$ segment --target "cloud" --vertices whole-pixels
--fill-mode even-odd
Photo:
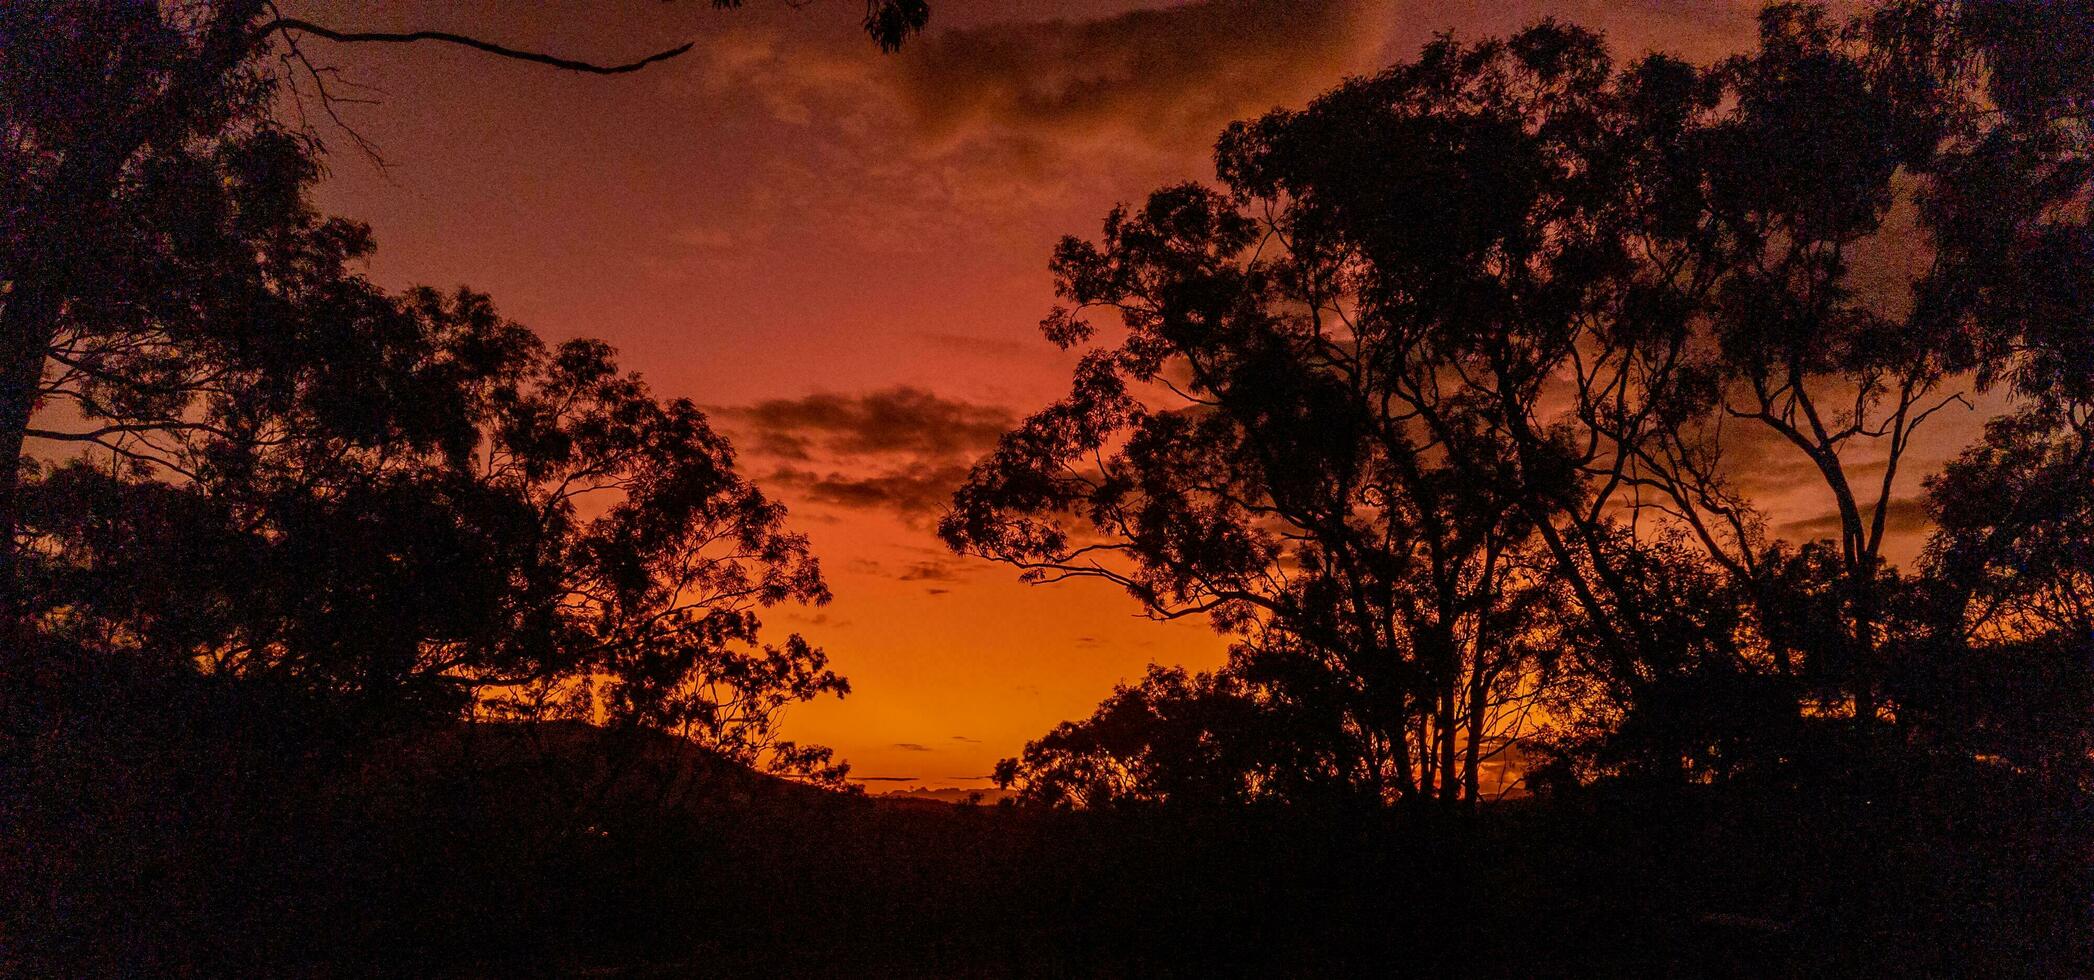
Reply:
[[[1826,479],[1816,463],[1789,439],[1771,426],[1748,420],[1725,420],[1720,439],[1727,475],[1734,489],[1764,504],[1769,498],[1796,491],[1820,492]],[[1879,479],[1887,463],[1880,446],[1866,440],[1860,440],[1842,457],[1842,470],[1850,482],[1864,482]],[[1851,396],[1851,392],[1840,392],[1835,398]]]
[[[778,133],[759,165],[768,179],[742,188],[732,210],[747,230],[733,240],[771,235],[781,228],[821,227],[825,241],[880,254],[951,253],[957,243],[1039,246],[1041,234],[1064,229],[1062,218],[1045,227],[1041,219],[1080,201],[1086,211],[1140,187],[1207,175],[1212,142],[1228,122],[1304,101],[1350,74],[1376,67],[1397,18],[1392,5],[1374,0],[1208,0],[1090,20],[1006,20],[926,36],[891,58],[837,39],[788,38],[779,27],[750,23],[709,39],[675,83],[708,112],[754,112]]]
[[[857,395],[817,393],[794,399],[773,399],[746,406],[718,410],[752,431],[761,450],[784,458],[807,459],[817,445],[837,454],[906,453],[921,456],[947,456],[977,453],[993,445],[999,436],[1016,422],[1015,414],[1007,408],[945,398],[924,389],[900,386]]]
[[[1603,32],[1622,61],[1656,48],[1707,61],[1749,42],[1760,0],[1636,0],[1515,0],[1487,6],[1437,4],[1420,0],[1196,0],[1089,19],[1012,19],[935,32],[889,58],[838,37],[814,45],[751,26],[721,34],[702,46],[690,84],[714,99],[731,97],[755,102],[776,122],[828,133],[848,143],[886,147],[883,162],[946,163],[960,157],[1005,168],[1001,178],[1053,176],[1063,163],[1148,150],[1178,160],[1203,160],[1224,125],[1280,107],[1299,105],[1348,77],[1412,58],[1435,31],[1450,30],[1469,38],[1513,32],[1549,14]]]
[[[893,743],[892,747],[906,751],[913,752],[930,752],[934,750],[920,743],[908,742]]]
[[[1885,519],[1886,535],[1891,537],[1923,533],[1932,527],[1933,518],[1924,500],[1907,498],[1891,500]],[[1842,527],[1840,514],[1836,511],[1810,518],[1781,524],[1780,530],[1784,537],[1808,541],[1839,537]],[[1865,526],[1872,518],[1872,513],[1865,510],[1863,516]]]
[[[1207,0],[1089,20],[1006,21],[932,34],[894,57],[876,57],[854,45],[791,43],[757,29],[729,31],[705,45],[695,80],[702,90],[716,94],[739,93],[758,102],[774,120],[796,126],[826,126],[847,135],[906,138],[920,158],[1000,146],[1020,157],[1075,149],[1071,144],[1138,143],[1178,151],[1201,152],[1229,120],[1300,100],[1377,61],[1397,23],[1393,5],[1365,0]]]
[[[916,787],[908,789],[889,790],[879,795],[892,798],[931,800],[949,804],[994,803],[1014,794],[1004,790],[993,788],[938,788]],[[990,777],[949,777],[958,780],[985,780]]]
[[[960,735],[954,735],[950,737],[954,741],[970,744],[981,744],[981,740],[976,738]],[[965,777],[969,779],[975,777]]]
[[[971,463],[1017,423],[1017,413],[1006,407],[945,397],[924,389],[902,386],[858,394],[816,393],[796,398],[772,399],[745,406],[713,407],[712,411],[748,455],[779,462],[761,482],[810,503],[846,510],[890,512],[915,527],[942,513],[953,491],[965,480]]]
[[[839,32],[823,39],[792,33],[786,25],[748,20],[701,43],[668,82],[711,117],[728,112],[774,134],[749,167],[767,178],[738,188],[736,244],[779,236],[779,229],[820,228],[824,242],[882,255],[939,254],[991,244],[1038,248],[1043,235],[1069,230],[1069,207],[1089,212],[1161,184],[1210,176],[1212,142],[1229,122],[1304,103],[1344,80],[1413,57],[1434,32],[1451,29],[1463,37],[1503,36],[1550,14],[1607,33],[1623,61],[1655,47],[1706,61],[1738,49],[1752,38],[1758,0],[1514,0],[1493,4],[1440,4],[1422,0],[1205,0],[1167,5],[1149,0],[1143,9],[1090,19],[1028,19],[1029,7],[1010,3],[992,20],[919,38],[896,56],[883,56]]]
[[[896,577],[903,581],[925,581],[950,582],[960,580],[959,563],[955,561],[921,561],[913,563]]]
[[[841,628],[851,625],[851,620],[834,616],[826,610],[809,614],[803,610],[788,610],[783,613],[783,618],[796,623],[816,627]]]
[[[1037,353],[1045,347],[1045,342],[1035,334],[1028,335],[1032,343],[1003,338],[991,338],[948,332],[925,331],[916,335],[931,345],[948,351],[1002,361]]]
[[[924,591],[934,596],[948,594],[953,589],[942,586],[968,581],[966,573],[970,568],[969,562],[950,556],[943,556],[934,559],[908,561],[898,567],[872,559],[855,559],[847,566],[853,573],[888,578],[896,581],[937,583]]]
[[[948,149],[987,142],[1015,149],[1022,155],[1068,151],[1073,145],[1134,142],[1166,150],[1203,149],[1229,121],[1306,98],[1344,75],[1372,63],[1395,25],[1391,5],[1360,0],[1212,0],[1156,10],[1138,10],[1102,19],[998,24],[937,35],[895,63],[886,83],[906,108],[920,138],[933,148]]]
[[[838,472],[821,473],[786,466],[776,470],[765,481],[766,486],[781,487],[798,493],[811,502],[847,509],[889,511],[913,523],[920,523],[943,512],[953,492],[966,478],[968,466],[957,464],[916,471],[901,469],[865,476],[854,476]]]

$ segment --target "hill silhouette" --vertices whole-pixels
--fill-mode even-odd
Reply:
[[[1009,796],[1008,791],[994,788],[977,789],[967,788],[933,788],[919,786],[906,789],[890,790],[873,795],[883,802],[923,802],[953,805],[971,805],[994,804]]]

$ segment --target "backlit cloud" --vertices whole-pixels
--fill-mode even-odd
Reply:
[[[741,93],[760,102],[776,121],[803,126],[828,126],[851,135],[906,138],[919,154],[936,155],[988,142],[1019,150],[1019,156],[1072,150],[1071,142],[1129,139],[1174,151],[1205,145],[1228,120],[1299,99],[1374,61],[1396,22],[1397,6],[1365,0],[1210,0],[1155,10],[1138,10],[1096,20],[1009,21],[933,34],[891,59],[833,41],[811,49],[754,28],[729,32],[706,44],[696,80],[710,93]]]
[[[771,178],[745,189],[729,211],[752,230],[726,241],[775,234],[778,228],[821,227],[827,240],[884,256],[948,251],[961,243],[1037,244],[1066,222],[1053,215],[1126,196],[1126,187],[1206,176],[1213,139],[1230,120],[1305,101],[1345,76],[1374,68],[1391,35],[1398,7],[1369,0],[1212,0],[1091,20],[1005,21],[931,34],[892,58],[834,39],[791,37],[754,23],[705,41],[679,83],[705,111],[754,111],[783,131],[758,164]]]
[[[1933,520],[1926,503],[1916,499],[1895,499],[1889,502],[1885,516],[1886,535],[1920,537],[1933,527]],[[1780,529],[1784,537],[1803,541],[1836,538],[1841,534],[1842,516],[1836,511],[1803,520],[1793,521],[1782,525]],[[1873,519],[1873,508],[1863,510],[1862,518],[1865,528]]]
[[[815,393],[800,398],[767,400],[750,406],[720,410],[752,434],[762,452],[785,458],[808,459],[817,447],[833,454],[907,454],[921,458],[977,454],[993,446],[1000,435],[1014,425],[1017,416],[1008,409],[945,398],[920,388],[900,386],[858,395]]]
[[[903,469],[860,476],[835,471],[824,473],[793,467],[780,467],[762,481],[765,487],[788,491],[810,502],[851,510],[884,510],[915,524],[942,513],[954,491],[963,483],[969,469],[964,463],[925,469]]]
[[[822,393],[712,410],[746,455],[775,463],[760,483],[794,501],[853,511],[884,511],[915,527],[923,527],[944,510],[953,491],[963,482],[972,463],[1018,422],[1016,413],[1004,407],[944,397],[924,389],[902,386],[853,395]]]
[[[1008,23],[936,35],[909,56],[894,61],[887,83],[906,109],[918,135],[932,149],[953,149],[975,141],[997,142],[1028,154],[1060,152],[1102,141],[1133,141],[1169,151],[1204,147],[1230,120],[1303,99],[1347,72],[1367,67],[1381,51],[1395,23],[1395,5],[1354,0],[1213,0],[1156,10],[1138,10],[1099,20]]]

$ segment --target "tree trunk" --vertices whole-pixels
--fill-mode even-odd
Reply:
[[[1450,676],[1442,691],[1439,715],[1436,724],[1440,757],[1439,766],[1440,772],[1439,799],[1444,803],[1451,803],[1455,801],[1460,783],[1457,767],[1457,749],[1455,737],[1457,731],[1456,692],[1457,682]]]
[[[1393,730],[1394,736],[1389,739],[1397,773],[1398,798],[1408,801],[1416,795],[1418,790],[1418,775],[1414,766],[1409,738],[1410,718],[1410,699],[1407,693],[1399,693],[1397,701],[1399,705]]]
[[[0,412],[0,470],[0,643],[7,648],[0,658],[11,661],[32,639],[29,618],[29,598],[20,577],[18,543],[22,514],[21,466],[27,426],[35,409],[51,335],[50,325],[58,304],[52,290],[27,285],[17,280],[15,293],[0,311]]]
[[[1463,763],[1464,798],[1473,805],[1480,801],[1480,786],[1479,769],[1481,756],[1480,751],[1486,715],[1486,675],[1483,668],[1481,649],[1477,652],[1477,664],[1470,677],[1465,756]]]

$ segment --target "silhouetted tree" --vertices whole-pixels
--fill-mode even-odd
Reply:
[[[282,17],[268,0],[162,3],[155,0],[29,0],[0,9],[0,319],[0,610],[12,647],[25,643],[14,571],[17,467],[26,439],[96,445],[127,454],[145,434],[188,427],[191,398],[224,371],[293,370],[314,351],[267,341],[288,292],[315,285],[287,278],[340,274],[325,267],[369,248],[360,229],[313,214],[304,193],[317,172],[318,136],[283,128],[274,109],[281,95],[299,96],[300,75],[329,115],[334,111],[324,72],[297,45],[301,36],[347,43],[441,42],[572,71],[617,75],[684,53],[688,44],[625,64],[605,65],[531,52],[444,31],[381,33],[338,30],[303,19]],[[928,21],[924,0],[868,0],[865,29],[890,51]]]
[[[829,596],[804,538],[783,528],[783,510],[735,473],[731,450],[688,401],[658,401],[598,343],[576,340],[549,350],[524,328],[497,318],[484,297],[419,291],[397,300],[364,288],[289,342],[338,353],[302,367],[221,374],[190,411],[194,424],[155,434],[153,462],[67,463],[27,483],[25,570],[40,631],[71,646],[133,653],[176,668],[234,677],[265,677],[335,698],[368,717],[453,717],[482,700],[509,711],[556,711],[598,722],[627,722],[678,732],[740,760],[835,781],[827,750],[778,741],[776,718],[788,705],[848,688],[799,636],[762,645],[756,609],[784,602],[825,602]],[[150,479],[154,469],[180,475],[178,484]]]
[[[1247,752],[1253,740],[1277,727],[1258,717],[1259,708],[1228,674],[1187,674],[1183,669],[1152,666],[1139,685],[1118,687],[1089,720],[1065,723],[1026,748],[1023,758],[1005,760],[997,766],[996,779],[1004,788],[1016,787],[1027,804],[1096,808],[1145,802],[1211,806],[1250,803],[1263,795],[1258,779],[1263,761]]]
[[[1613,209],[1620,192],[1599,153],[1608,77],[1597,37],[1549,23],[1502,43],[1432,45],[1420,61],[1344,87],[1309,107],[1230,128],[1217,151],[1228,194],[1188,186],[1159,191],[1140,212],[1114,211],[1099,245],[1066,239],[1055,255],[1057,289],[1077,307],[1054,312],[1044,329],[1066,347],[1093,335],[1084,309],[1110,309],[1127,329],[1122,345],[1086,355],[1069,398],[1033,417],[976,469],[941,528],[951,545],[1021,566],[1033,582],[1085,575],[1119,583],[1158,616],[1209,613],[1220,630],[1279,633],[1289,648],[1310,651],[1341,679],[1350,721],[1384,748],[1376,766],[1352,776],[1389,798],[1476,799],[1481,765],[1519,729],[1547,671],[1535,620],[1551,593],[1536,521],[1581,497],[1572,445],[1554,434],[1526,430],[1597,280],[1622,260]]]
[[[1733,577],[1754,582],[1774,657],[1811,676],[1810,698],[1870,725],[1878,718],[1888,597],[1901,586],[1882,558],[1902,463],[1920,426],[1939,410],[2027,364],[2012,353],[2022,339],[2063,325],[1998,305],[2002,292],[2035,285],[2021,266],[2085,238],[2085,220],[2052,213],[2086,188],[2084,136],[1985,109],[2007,67],[1974,26],[2012,5],[1887,4],[1844,24],[1814,6],[1784,3],[1763,12],[1760,49],[1722,62],[1692,80],[1705,95],[1685,105],[1684,139],[1654,187],[1692,228],[1693,250],[1674,259],[1695,267],[1695,289],[1670,296],[1677,321],[1654,338],[1679,359],[1645,388],[1659,395],[1669,383],[1681,393],[1640,414],[1611,384],[1581,387],[1585,419],[1617,444],[1624,484],[1655,495],[1664,519],[1686,528]],[[1776,463],[1785,452],[1797,454],[1836,516],[1833,543],[1796,554],[1777,546],[1766,530],[1764,505],[1739,486],[1739,476]],[[1831,600],[1810,631],[1780,636],[1784,588],[1802,568],[1812,563]],[[2056,268],[2068,283],[2085,274],[2082,256]],[[2058,288],[2050,282],[2021,295],[2039,305]],[[1892,215],[1917,213],[1919,231]],[[2057,108],[2026,109],[2056,119]]]
[[[1914,724],[1925,725],[1928,736],[2039,775],[2052,784],[2084,792],[2094,789],[2094,576],[2094,433],[2086,403],[2059,398],[2048,405],[1993,421],[1984,438],[1929,483],[1937,524],[1912,617],[1931,627],[1907,647],[1897,679],[1910,697]]]
[[[1367,725],[1403,737],[1387,772],[1391,795],[1472,796],[1476,767],[1456,746],[1491,746],[1534,697],[1589,711],[1568,741],[1598,752],[1610,732],[1634,735],[1613,749],[1619,763],[1707,777],[1783,760],[1802,720],[1844,715],[1876,730],[1891,653],[1918,627],[1901,609],[1915,585],[1883,562],[1901,465],[1923,423],[1971,391],[2009,380],[2019,398],[2084,383],[2089,316],[2088,52],[2039,42],[2031,4],[1886,3],[1844,22],[1806,3],[1769,6],[1757,50],[1702,68],[1656,55],[1617,71],[1595,35],[1553,23],[1475,46],[1439,39],[1419,59],[1224,133],[1216,154],[1223,191],[1178,186],[1108,219],[1101,244],[1064,241],[1053,260],[1059,292],[1075,304],[1044,322],[1049,338],[1070,347],[1093,336],[1085,309],[1108,309],[1126,330],[1124,343],[1086,355],[1070,397],[1032,418],[978,467],[941,528],[952,546],[1021,566],[1033,582],[1092,576],[1119,583],[1157,615],[1211,614],[1222,630],[1275,629],[1322,651],[1377,712]],[[1836,516],[1831,540],[1784,543],[1745,478],[1794,452]],[[2064,22],[2087,23],[2085,5],[2064,4]],[[1885,269],[1887,252],[1924,260]]]

